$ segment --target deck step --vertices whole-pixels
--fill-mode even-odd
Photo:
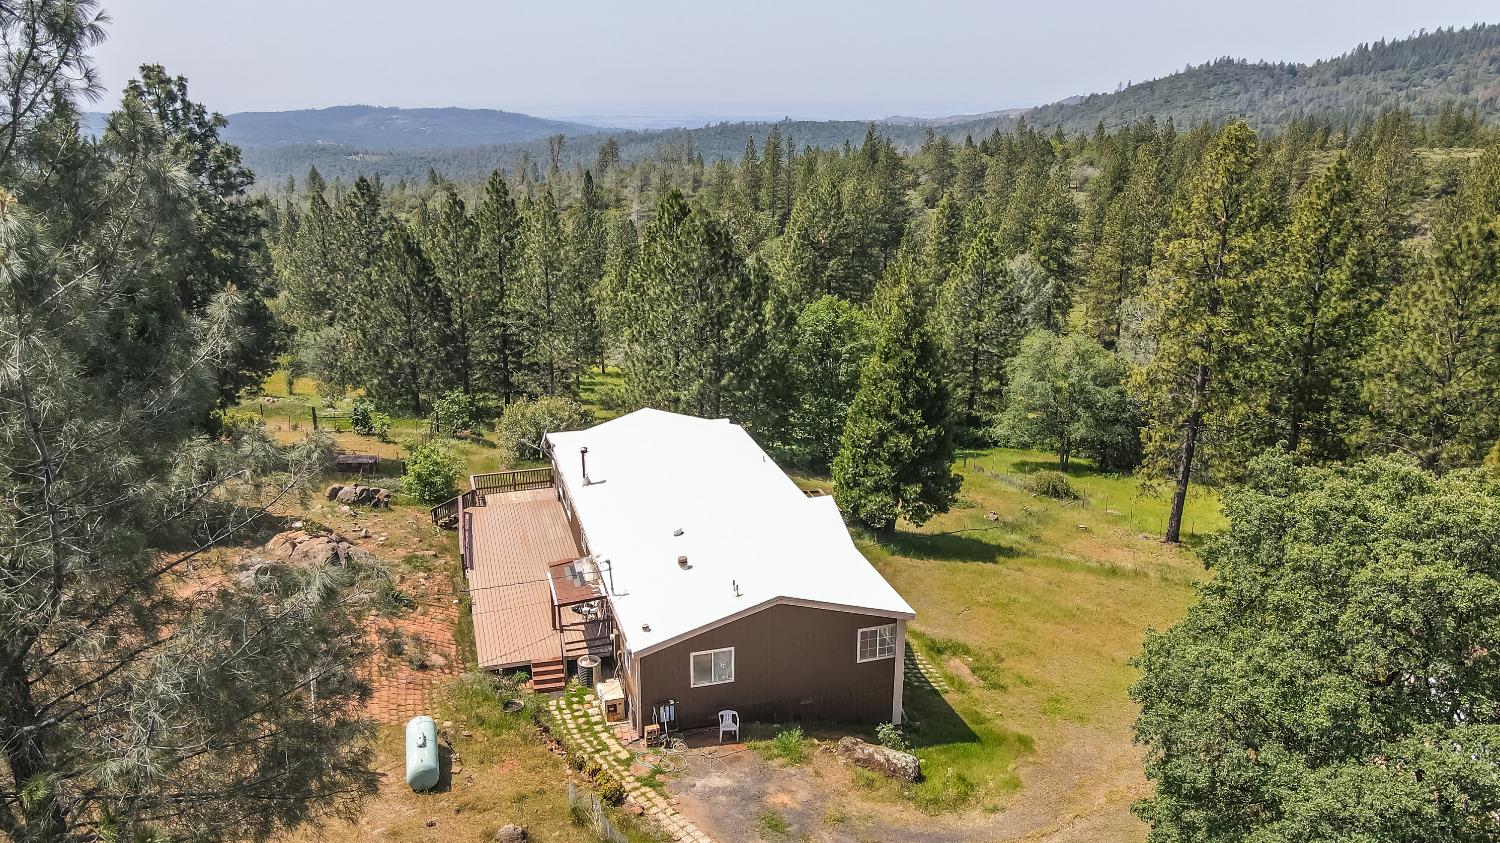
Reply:
[[[533,691],[544,692],[559,691],[566,687],[566,663],[563,659],[536,660],[531,663],[531,679]]]

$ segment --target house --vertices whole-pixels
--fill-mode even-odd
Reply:
[[[550,467],[471,478],[472,490],[434,518],[457,513],[481,666],[492,669],[530,666],[536,688],[558,688],[575,660],[590,655],[603,659],[625,690],[627,716],[639,733],[658,706],[672,702],[680,728],[714,723],[719,709],[736,709],[744,720],[901,721],[905,628],[914,611],[855,548],[832,497],[802,491],[737,424],[645,409],[584,430],[549,434],[543,442]]]

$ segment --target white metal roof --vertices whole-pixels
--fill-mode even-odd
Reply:
[[[592,553],[612,572],[614,615],[632,650],[639,655],[673,642],[691,632],[773,604],[797,603],[911,619],[915,612],[855,548],[832,497],[807,497],[741,427],[726,420],[708,420],[651,409],[643,409],[585,430],[548,434],[561,484],[568,490]],[[589,482],[585,484],[579,450],[586,447]],[[686,556],[689,568],[679,566],[679,556]]]

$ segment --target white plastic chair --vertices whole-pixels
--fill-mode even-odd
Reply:
[[[718,715],[719,721],[719,739],[722,744],[725,733],[730,731],[734,732],[737,742],[739,738],[740,721],[737,712],[733,710],[721,710]]]

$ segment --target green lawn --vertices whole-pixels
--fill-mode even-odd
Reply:
[[[1018,766],[1023,762],[1044,766],[1082,749],[1108,758],[1130,753],[1134,709],[1127,692],[1137,673],[1129,664],[1147,628],[1168,626],[1184,613],[1204,572],[1190,550],[1162,545],[1156,537],[1169,503],[1164,496],[1143,494],[1132,477],[1097,473],[1086,463],[1076,463],[1068,477],[1084,499],[1066,503],[1034,496],[1023,490],[1025,474],[1057,466],[1049,454],[1003,449],[969,452],[955,468],[965,477],[958,506],[917,529],[905,524],[892,538],[856,533],[858,546],[918,611],[908,642],[938,668],[949,689],[943,694],[909,683],[906,704],[912,742],[924,765],[925,782],[902,787],[856,774],[856,783],[876,794],[905,800],[931,812],[975,805],[997,811],[1022,784]],[[1212,490],[1194,489],[1184,522],[1189,544],[1223,524]],[[1120,790],[1128,794],[1141,780],[1138,766],[1119,770]],[[1129,795],[1110,808],[1126,815]],[[803,485],[827,487],[826,481],[801,477]]]

